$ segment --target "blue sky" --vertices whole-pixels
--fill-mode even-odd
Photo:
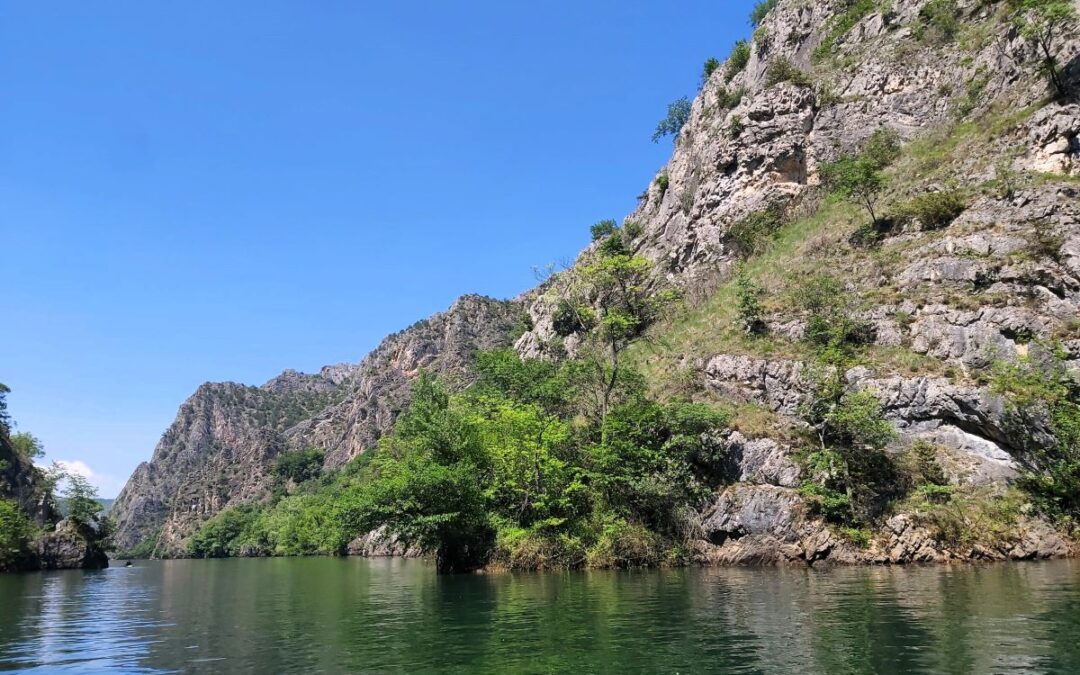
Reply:
[[[9,2],[0,4],[0,240],[5,325],[0,334],[0,379],[13,389],[8,405],[20,428],[42,438],[49,460],[80,461],[105,496],[113,497],[137,463],[147,458],[184,399],[206,379],[260,384],[287,367],[311,372],[328,363],[359,360],[386,335],[445,307],[464,292],[510,297],[534,285],[533,267],[571,258],[587,241],[590,223],[624,216],[670,153],[670,142],[650,143],[650,133],[670,101],[695,92],[705,58],[725,56],[734,40],[747,34],[748,1],[513,3],[209,2],[140,2]]]

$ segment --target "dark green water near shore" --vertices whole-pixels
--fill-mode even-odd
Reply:
[[[656,672],[661,673],[1080,672],[1080,561],[980,566],[834,569],[704,569],[437,577],[430,565],[419,561],[303,558],[296,559],[142,562],[131,568],[0,576],[0,670],[116,672],[180,671],[187,672]]]

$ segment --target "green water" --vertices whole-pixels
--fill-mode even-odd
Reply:
[[[1067,561],[986,566],[834,569],[710,569],[437,577],[430,566],[420,561],[310,558],[149,562],[101,571],[0,575],[0,670],[247,672],[639,672],[684,673],[1047,672],[1080,673],[1080,562]]]

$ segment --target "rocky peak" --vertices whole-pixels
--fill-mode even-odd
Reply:
[[[165,431],[150,460],[137,468],[112,507],[118,526],[116,541],[122,551],[142,547],[143,554],[172,555],[182,553],[188,537],[200,523],[229,506],[259,500],[267,495],[273,463],[282,451],[311,447],[325,449],[327,468],[336,468],[376,444],[409,400],[410,382],[424,369],[458,383],[467,381],[469,364],[474,351],[508,345],[520,313],[520,304],[471,295],[459,299],[448,309],[387,338],[358,364],[341,364],[324,367],[317,375],[287,370],[258,388],[232,383],[204,383],[181,407],[173,424]]]

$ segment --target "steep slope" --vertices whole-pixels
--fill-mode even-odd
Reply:
[[[947,540],[929,516],[941,516],[933,505],[893,505],[898,512],[864,549],[838,535],[816,516],[799,488],[810,479],[805,464],[807,424],[802,414],[813,393],[808,373],[817,366],[803,293],[820,276],[831,277],[846,320],[866,326],[867,342],[842,378],[850,392],[868,388],[883,402],[886,415],[901,434],[888,451],[900,459],[918,440],[931,444],[954,486],[975,519],[985,518],[1029,458],[1024,449],[1047,430],[1012,424],[1006,400],[988,385],[995,364],[1044,353],[1043,345],[1057,342],[1075,379],[1080,370],[1080,106],[1075,102],[1080,76],[1080,31],[1075,23],[1059,27],[1053,47],[1069,96],[1055,99],[1039,68],[1037,46],[1012,23],[1009,2],[811,2],[779,0],[756,32],[744,69],[725,63],[707,78],[678,137],[672,158],[643,195],[621,230],[636,252],[654,261],[662,279],[684,289],[687,309],[654,329],[634,355],[656,390],[737,405],[744,414],[728,441],[738,476],[698,515],[699,555],[706,561],[753,562],[836,560],[877,562],[979,557],[1027,557],[1065,554],[1069,547],[1045,522],[1010,511],[993,547]],[[886,216],[868,233],[866,212],[829,197],[821,184],[821,167],[861,149],[879,129],[896,135],[902,146],[877,207]],[[536,357],[573,349],[575,337],[559,338],[553,324],[561,285],[556,282],[529,307],[534,327],[516,343],[521,354]],[[930,194],[960,195],[962,213],[939,224],[907,215],[914,198]],[[737,270],[761,290],[762,335],[749,335],[739,324]],[[745,225],[754,217],[773,226],[748,248]]]
[[[118,525],[116,544],[120,550],[159,555],[182,554],[187,538],[199,524],[225,508],[266,497],[273,460],[286,449],[317,447],[326,451],[326,468],[333,469],[374,445],[409,399],[409,383],[422,369],[458,381],[467,378],[472,352],[508,345],[520,317],[519,303],[465,295],[448,309],[387,338],[359,364],[327,366],[314,376],[288,370],[258,388],[231,383],[204,384],[182,405],[173,424],[162,437],[150,460],[137,468],[114,503],[112,513]]]

